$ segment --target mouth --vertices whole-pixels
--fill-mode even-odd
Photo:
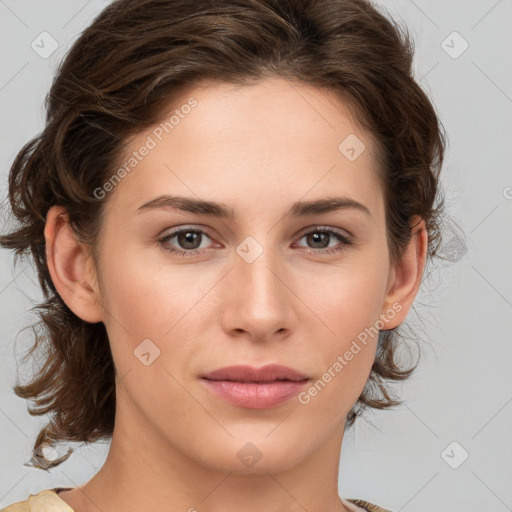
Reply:
[[[254,409],[263,409],[275,407],[286,402],[299,393],[311,379],[305,375],[290,368],[278,365],[268,365],[259,369],[252,367],[239,365],[223,368],[200,377],[205,386],[212,394],[225,400],[236,406]]]

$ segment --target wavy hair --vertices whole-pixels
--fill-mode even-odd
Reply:
[[[387,240],[392,261],[397,263],[410,239],[415,215],[425,220],[429,238],[427,264],[439,253],[444,202],[438,181],[447,140],[433,105],[412,74],[414,45],[406,27],[400,25],[378,7],[364,0],[116,0],[106,7],[80,35],[59,65],[45,101],[46,117],[44,129],[21,149],[11,165],[8,182],[10,207],[18,225],[0,238],[0,244],[19,255],[33,256],[45,301],[35,307],[40,319],[34,330],[36,340],[26,358],[41,350],[36,359],[42,363],[27,384],[13,386],[16,395],[34,402],[29,414],[51,416],[36,438],[33,448],[38,455],[33,465],[45,469],[58,465],[72,453],[49,462],[39,448],[45,444],[53,445],[62,441],[92,442],[112,438],[115,417],[115,368],[104,323],[86,323],[70,310],[55,289],[47,266],[44,231],[46,215],[52,205],[61,205],[66,209],[71,227],[79,240],[95,251],[107,197],[98,198],[93,192],[115,173],[126,143],[131,136],[159,122],[169,105],[182,91],[202,81],[247,85],[272,76],[333,91],[362,127],[374,136],[378,147],[379,171],[385,197]],[[365,388],[347,417],[346,428],[367,408],[383,409],[403,403],[390,395],[387,385],[408,378],[418,366],[405,367],[399,360],[398,349],[405,341],[400,325],[392,330],[380,331],[376,356]]]

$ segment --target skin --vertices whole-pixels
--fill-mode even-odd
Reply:
[[[360,334],[385,315],[383,329],[393,329],[404,320],[419,289],[426,258],[427,236],[423,220],[416,226],[407,251],[397,266],[391,265],[386,240],[384,200],[377,174],[374,144],[370,135],[361,131],[348,112],[329,92],[306,85],[269,78],[247,87],[216,83],[187,90],[178,106],[193,96],[199,103],[109,194],[98,249],[98,265],[71,231],[63,209],[57,206],[49,210],[45,230],[49,271],[60,295],[74,313],[87,322],[105,323],[117,372],[116,424],[107,460],[95,476],[83,485],[59,494],[77,512],[162,510],[239,511],[347,511],[338,494],[338,470],[346,415],[362,392],[375,356],[377,336],[373,337],[307,405],[295,398],[266,410],[237,407],[208,392],[198,375],[232,364],[283,364],[307,374],[315,383]],[[236,219],[223,219],[166,208],[135,214],[137,207],[163,193],[219,201],[236,210]],[[368,207],[371,216],[352,208],[298,218],[284,215],[294,202],[346,195]],[[187,257],[171,254],[166,247],[191,251],[179,236],[160,244],[158,240],[180,226],[209,230],[199,244],[203,254]],[[321,254],[322,247],[338,248],[344,243],[327,234],[323,245],[303,233],[327,226],[352,237],[355,243],[334,254]],[[352,162],[337,147],[349,134],[356,134],[367,148]],[[151,339],[161,354],[147,367],[133,353],[144,339]],[[235,250],[250,235],[264,251],[250,264]],[[251,468],[244,465],[236,454],[250,441],[262,456]],[[133,137],[128,153],[144,145],[150,129]],[[402,309],[389,318],[394,303]]]

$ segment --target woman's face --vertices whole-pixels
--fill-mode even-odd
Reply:
[[[372,140],[356,128],[348,115],[325,91],[277,79],[243,87],[218,83],[189,90],[162,122],[133,138],[123,161],[128,169],[103,189],[108,200],[99,245],[98,290],[118,377],[116,428],[142,436],[145,449],[163,445],[204,465],[231,471],[265,471],[288,468],[328,447],[330,451],[341,443],[345,417],[363,390],[375,356],[378,329],[396,327],[404,316],[401,304],[391,304],[388,292],[395,276],[387,249],[383,192],[378,179]],[[231,385],[207,382],[202,375],[232,365],[248,365],[258,368],[271,364],[283,365],[307,376],[308,381],[297,384],[233,384],[227,396],[215,392]],[[221,216],[218,207],[194,207],[182,209],[154,201],[164,195],[220,204],[231,216]],[[349,199],[362,205],[324,208],[327,198],[333,203]],[[292,394],[280,400],[275,395],[292,389]]]

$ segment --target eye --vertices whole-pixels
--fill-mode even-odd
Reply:
[[[210,238],[207,232],[202,229],[187,227],[182,227],[159,239],[159,243],[167,252],[184,257],[190,257],[207,252],[208,249],[200,248],[205,237]],[[313,244],[313,248],[306,247],[306,251],[311,254],[331,254],[340,252],[349,246],[354,244],[352,237],[344,234],[336,230],[329,227],[318,227],[302,234],[299,240],[306,237],[308,244]],[[329,242],[333,237],[342,243],[334,247],[329,247]],[[183,248],[173,247],[169,242],[175,238],[177,244]]]
[[[354,243],[352,237],[344,234],[330,227],[316,227],[316,228],[305,233],[300,238],[307,238],[307,243],[314,244],[314,249],[306,248],[308,253],[313,254],[334,254],[342,251]],[[334,236],[341,244],[341,245],[329,248],[329,242]]]
[[[174,230],[173,232],[158,240],[165,250],[171,253],[186,257],[193,256],[206,252],[202,250],[199,250],[202,241],[204,237],[210,238],[205,230],[185,227]],[[166,243],[175,238],[176,238],[177,243],[183,246],[185,249],[177,249]]]

